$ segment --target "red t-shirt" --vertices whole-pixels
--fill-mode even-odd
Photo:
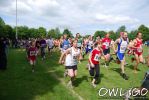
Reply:
[[[37,51],[36,47],[30,47],[29,50],[29,57],[31,60],[35,60],[36,58],[36,52],[37,54],[36,50]]]
[[[111,39],[109,38],[103,38],[101,42],[102,42],[102,48],[103,50],[108,49],[109,49],[110,43],[111,43]]]
[[[91,53],[91,60],[93,64],[99,64],[99,59],[101,55],[101,51],[96,49],[96,47]]]
[[[142,39],[138,40],[139,39],[136,39],[136,43],[135,47],[137,47],[136,52],[142,52],[142,48],[141,47],[143,43],[142,44]]]
[[[135,47],[141,47],[142,45],[142,39],[140,40],[136,39],[136,43]]]

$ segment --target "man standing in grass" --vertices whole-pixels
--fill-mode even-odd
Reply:
[[[0,70],[5,70],[7,67],[7,58],[5,50],[6,49],[6,45],[4,40],[5,39],[0,37]]]

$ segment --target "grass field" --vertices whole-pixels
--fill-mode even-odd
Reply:
[[[148,69],[149,68],[144,65],[140,64],[138,73],[136,74],[133,73],[133,65],[130,61],[130,56],[126,56],[127,62],[130,65],[126,66],[126,72],[129,77],[129,80],[124,80],[120,75],[120,69],[119,65],[112,62],[108,68],[103,67],[102,65],[100,66],[101,70],[100,69],[101,75],[100,73],[101,80],[99,84],[98,84],[96,88],[94,88],[90,85],[89,74],[87,70],[86,69],[87,59],[87,55],[82,63],[78,65],[78,75],[74,83],[74,87],[73,90],[72,90],[66,86],[67,82],[68,82],[68,78],[63,78],[64,66],[58,64],[58,60],[60,55],[58,52],[53,52],[51,56],[47,55],[47,56],[46,60],[42,61],[40,56],[38,57],[36,65],[36,69],[34,73],[31,72],[31,67],[27,61],[26,58],[25,51],[21,49],[11,49],[9,50],[8,61],[8,69],[5,71],[0,71],[0,100],[77,100],[81,99],[88,100],[96,100],[100,99],[103,100],[103,97],[100,97],[98,94],[99,89],[103,87],[110,88],[120,88],[127,89],[133,87],[139,87],[143,79],[145,73]],[[145,47],[144,50],[144,54],[146,57],[147,51],[147,47]],[[102,60],[101,63],[103,62]]]

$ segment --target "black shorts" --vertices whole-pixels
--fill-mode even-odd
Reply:
[[[110,54],[110,49],[106,49],[104,50],[103,51],[104,55]]]
[[[77,70],[77,65],[73,65],[75,66],[66,66],[67,69],[70,69]]]
[[[81,50],[81,47],[77,47],[77,48]]]
[[[50,49],[48,46],[48,51],[51,51],[49,50],[53,49],[53,45]]]

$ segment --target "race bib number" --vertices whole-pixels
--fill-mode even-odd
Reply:
[[[77,43],[77,46],[80,47],[81,47],[81,43]]]
[[[106,49],[108,49],[110,44],[109,42],[105,42],[104,44],[106,47]]]
[[[125,46],[121,46],[120,49],[120,53],[124,53],[126,49],[126,47]]]
[[[73,56],[73,59],[77,59],[77,56]]]
[[[94,58],[95,61],[99,61],[99,54],[96,54]]]
[[[142,48],[138,48],[137,50],[138,52],[142,52]]]
[[[35,56],[36,52],[34,51],[30,51],[30,56]]]
[[[64,45],[64,48],[65,50],[68,49],[68,45]]]

